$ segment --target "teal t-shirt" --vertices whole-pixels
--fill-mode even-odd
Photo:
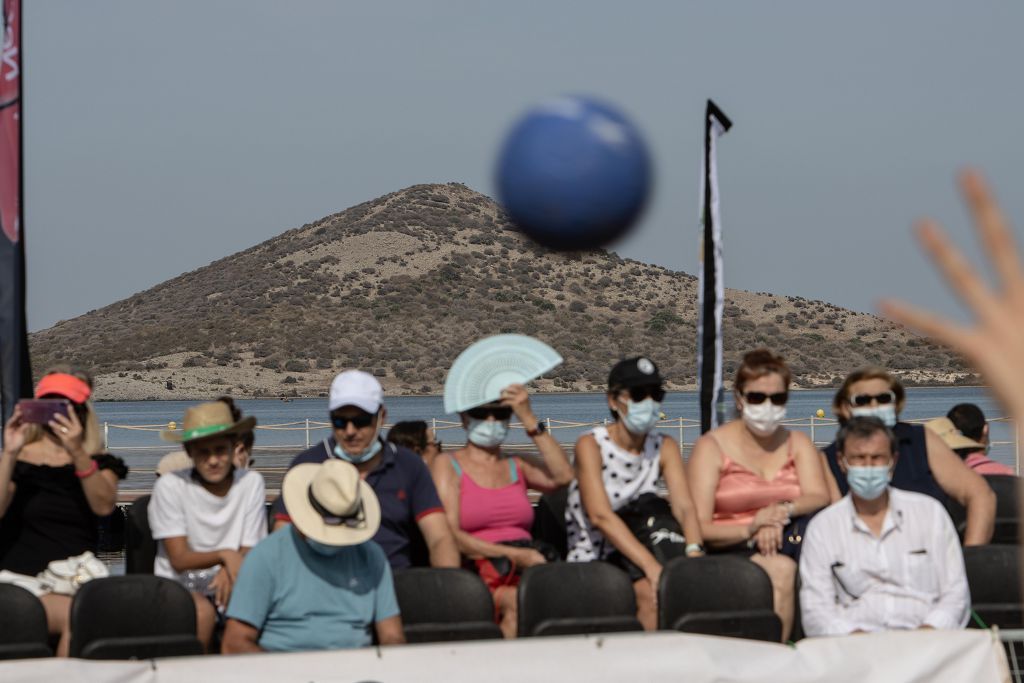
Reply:
[[[314,552],[290,524],[267,537],[247,554],[235,583],[226,616],[246,623],[260,630],[259,645],[267,651],[298,651],[365,647],[371,644],[370,629],[375,623],[399,614],[390,566],[382,549],[372,541],[345,547],[336,555],[327,557]]]

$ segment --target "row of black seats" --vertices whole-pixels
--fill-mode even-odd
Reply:
[[[82,586],[71,605],[71,656],[96,659],[147,658],[199,654],[193,602],[185,589],[173,581],[149,575],[139,574],[95,580]],[[781,624],[772,610],[772,591],[767,575],[753,563],[737,557],[715,556],[693,559],[680,558],[665,566],[659,589],[659,628],[684,632],[748,638],[778,642]],[[634,594],[628,575],[610,564],[598,563],[554,563],[529,568],[524,572],[518,594],[519,634],[524,637],[639,631]],[[493,617],[493,603],[486,587],[476,574],[460,569],[413,568],[395,573],[395,584],[407,640],[416,643],[501,638]],[[1019,548],[1008,544],[966,548],[964,552],[976,620],[972,624],[1024,629],[1021,605]],[[43,605],[32,594],[16,586],[3,584],[0,591],[0,659],[50,656]]]
[[[1019,513],[1020,507],[1021,477],[1001,475],[986,475],[985,479],[996,495],[997,503],[992,544],[1020,544]],[[966,512],[963,506],[951,499],[947,499],[946,507],[962,539],[966,526]]]

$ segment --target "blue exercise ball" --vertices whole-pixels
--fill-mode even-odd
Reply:
[[[582,250],[602,247],[623,235],[635,222],[643,210],[651,185],[651,159],[646,145],[639,131],[619,109],[605,102],[581,96],[565,96],[552,99],[529,110],[512,128],[502,148],[497,167],[497,185],[500,199],[511,218],[524,233],[540,244],[558,250]]]

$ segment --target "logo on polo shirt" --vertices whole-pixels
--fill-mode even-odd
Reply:
[[[398,500],[402,501],[406,500],[407,496],[405,489],[399,489],[396,494],[396,496]]]

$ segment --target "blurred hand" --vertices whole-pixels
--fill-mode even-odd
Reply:
[[[789,517],[787,507],[781,504],[771,504],[757,511],[754,518],[749,527],[749,530],[752,537],[756,534],[759,529],[766,526],[777,526],[781,528],[789,522]]]
[[[773,524],[760,527],[753,537],[756,547],[759,553],[765,556],[773,556],[781,549],[783,540],[782,527],[778,525]]]
[[[533,413],[527,389],[522,384],[514,384],[507,387],[501,392],[500,399],[501,404],[510,407],[518,418],[521,423],[531,422],[526,428],[533,428],[536,424],[536,419]]]
[[[3,437],[3,453],[10,453],[16,457],[23,447],[25,443],[26,434],[30,424],[23,421],[20,408],[16,405],[12,414],[4,426]]]
[[[895,321],[950,347],[968,359],[980,372],[1006,408],[1018,419],[1024,417],[1024,273],[1013,234],[982,176],[977,171],[965,171],[959,177],[959,185],[973,220],[974,228],[993,271],[997,289],[991,289],[933,220],[922,220],[916,227],[917,237],[925,252],[944,277],[950,288],[974,315],[974,325],[955,323],[930,312],[893,300],[881,302],[882,312]]]
[[[230,596],[233,586],[233,581],[226,571],[222,568],[209,584],[209,588],[214,591],[214,599],[215,603],[218,608],[225,608],[230,600]]]
[[[48,425],[60,441],[64,449],[71,454],[79,453],[83,448],[83,440],[84,430],[73,408],[69,407],[67,415],[56,413]]]
[[[235,550],[229,550],[225,549],[220,551],[219,555],[222,567],[221,574],[227,573],[229,579],[233,582],[237,577],[244,558],[242,554]]]
[[[546,564],[546,557],[534,548],[518,548],[513,554],[512,559],[517,566],[524,568],[537,565]]]

